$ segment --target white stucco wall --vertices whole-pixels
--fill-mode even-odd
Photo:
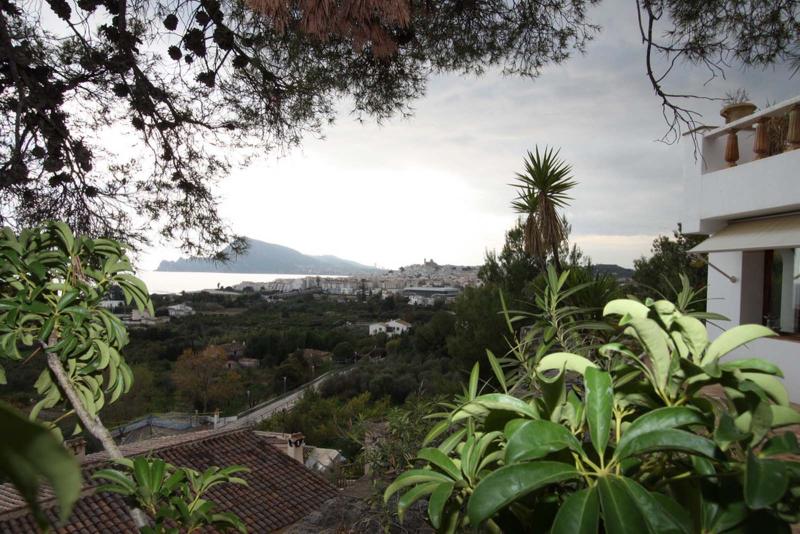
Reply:
[[[736,282],[732,282],[713,268],[709,267],[708,286],[708,311],[719,313],[728,317],[731,321],[710,321],[707,328],[710,339],[715,339],[724,331],[742,323],[760,323],[762,286],[763,282],[763,253],[726,252],[709,254],[709,262],[727,274],[736,277]],[[763,358],[779,366],[784,372],[784,383],[792,401],[800,404],[800,342],[785,338],[765,338],[753,342],[727,355],[724,359]]]

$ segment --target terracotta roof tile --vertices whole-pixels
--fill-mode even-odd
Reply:
[[[322,478],[277,450],[249,429],[229,431],[203,431],[160,438],[131,444],[121,447],[126,456],[152,455],[176,465],[202,470],[210,466],[244,465],[252,470],[240,476],[248,482],[248,486],[228,485],[215,487],[207,496],[218,504],[218,509],[232,512],[239,516],[253,533],[270,532],[294,523],[337,494],[335,488]],[[84,496],[78,501],[68,522],[54,531],[63,534],[82,533],[91,534],[136,532],[120,497],[113,493],[94,493],[96,483],[91,478],[91,473],[108,466],[107,456],[104,452],[86,456],[82,464],[84,483]],[[25,533],[36,532],[35,524],[24,502],[11,484],[1,484],[0,489],[0,533]],[[39,496],[49,518],[55,522],[57,511],[51,490],[44,487]]]

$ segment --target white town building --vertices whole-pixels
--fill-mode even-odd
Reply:
[[[403,334],[409,330],[411,326],[411,324],[401,319],[395,319],[385,322],[370,323],[369,327],[369,336],[385,333],[388,337],[392,337]]]
[[[710,235],[692,251],[708,253],[708,310],[728,317],[730,321],[708,321],[708,332],[712,339],[727,329],[739,324],[755,323],[767,325],[780,335],[753,342],[733,353],[733,358],[760,357],[779,365],[784,372],[787,391],[794,402],[800,402],[800,95],[717,128],[704,130],[699,136],[699,145],[696,157],[691,143],[686,143],[688,152],[684,161],[685,212],[682,223],[683,233]]]
[[[187,316],[194,315],[194,311],[193,308],[183,303],[178,303],[180,304],[171,305],[167,307],[169,317],[183,317]]]

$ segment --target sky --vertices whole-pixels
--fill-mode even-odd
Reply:
[[[347,102],[342,102],[337,122],[324,131],[325,140],[306,138],[301,146],[282,156],[269,153],[243,169],[235,169],[219,188],[221,212],[235,233],[316,255],[329,254],[387,269],[432,259],[441,264],[481,265],[487,250],[502,248],[505,232],[517,218],[510,206],[515,191],[508,185],[522,168],[525,151],[546,146],[559,148],[578,183],[566,214],[572,226],[572,240],[596,263],[613,263],[631,268],[634,259],[648,254],[654,237],[672,232],[681,218],[683,160],[687,157],[687,139],[673,146],[659,141],[666,131],[660,105],[646,77],[634,2],[627,0],[607,0],[592,11],[592,20],[602,26],[602,32],[588,45],[586,54],[575,56],[562,64],[545,68],[539,79],[530,80],[491,72],[481,77],[449,75],[431,78],[424,97],[414,102],[412,118],[360,124],[348,112]],[[759,107],[794,96],[800,86],[800,77],[790,78],[787,68],[727,72],[726,78],[708,82],[708,71],[687,66],[675,70],[666,83],[671,91],[720,97],[742,87]],[[162,259],[176,259],[181,254],[170,246],[157,245],[144,252],[138,264],[145,269],[154,269]],[[701,123],[721,125],[719,102],[694,101],[689,104],[704,114]]]

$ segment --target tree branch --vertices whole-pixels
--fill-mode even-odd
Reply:
[[[72,385],[62,364],[57,354],[51,352],[47,354],[47,365],[72,406],[83,427],[93,436],[99,440],[111,459],[116,460],[124,458],[119,448],[106,428],[102,423],[97,415],[91,415],[86,409]],[[129,505],[129,512],[137,530],[150,525],[145,513],[137,507]],[[51,345],[54,340],[51,335]]]

